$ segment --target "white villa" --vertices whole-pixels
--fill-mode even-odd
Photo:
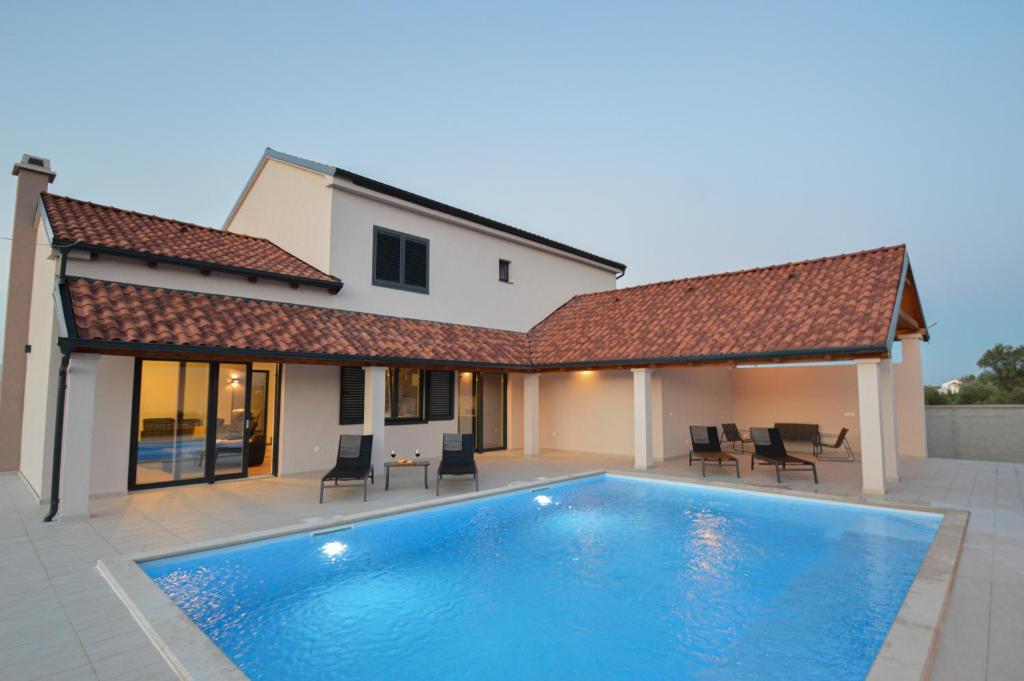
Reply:
[[[17,190],[0,403],[0,471],[18,471],[43,504],[60,518],[88,516],[92,498],[150,488],[330,470],[341,433],[373,434],[373,462],[381,466],[391,452],[439,457],[443,433],[473,433],[478,451],[515,450],[528,457],[550,450],[630,456],[638,470],[690,452],[689,426],[813,424],[832,437],[845,429],[863,472],[863,492],[880,495],[899,474],[900,459],[927,457],[920,343],[929,337],[905,246],[896,246],[756,269],[617,289],[626,265],[338,168],[267,149],[220,230],[51,194],[55,173],[46,159],[26,155],[14,168]]]

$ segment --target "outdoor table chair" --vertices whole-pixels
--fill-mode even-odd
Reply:
[[[740,451],[745,451],[744,444],[753,442],[752,439],[743,437],[739,429],[735,423],[722,423],[723,437],[724,443],[731,443],[732,449],[736,450],[738,445]]]
[[[442,460],[438,468],[436,478],[436,497],[440,492],[440,482],[444,476],[460,476],[473,475],[476,491],[479,491],[479,481],[478,472],[474,458],[474,434],[455,434],[447,433],[443,435],[442,450]]]
[[[739,460],[734,455],[722,451],[716,426],[694,426],[689,426],[692,447],[690,452],[688,465],[692,465],[695,460],[700,460],[702,477],[706,477],[706,464],[709,460],[716,461],[720,467],[726,462],[736,466],[736,477],[740,478],[740,471]]]
[[[786,450],[782,436],[777,428],[751,428],[751,437],[754,443],[755,451],[751,460],[751,470],[757,461],[763,462],[775,467],[777,482],[781,483],[781,470],[808,470],[812,472],[815,484],[819,484],[815,463],[807,460],[789,455]]]
[[[374,472],[371,460],[373,435],[342,434],[339,438],[338,452],[335,466],[322,478],[320,486],[320,503],[323,503],[324,488],[327,483],[333,481],[336,488],[341,481],[357,481],[361,480],[363,484],[364,503],[367,499],[367,479],[371,485],[374,480]]]
[[[848,428],[843,427],[836,437],[835,441],[831,443],[824,442],[819,439],[816,449],[816,454],[818,458],[824,460],[847,461],[854,461],[855,457],[848,438]],[[836,450],[834,453],[824,454],[823,449],[828,448]]]

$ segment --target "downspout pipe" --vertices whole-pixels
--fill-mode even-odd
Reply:
[[[59,510],[59,502],[63,441],[68,369],[71,357],[71,347],[60,346],[62,355],[59,370],[53,444],[51,484],[50,502],[48,515],[44,518],[44,522],[52,522]],[[66,282],[66,269],[68,253],[71,245],[60,248],[61,256],[59,273],[57,283],[58,287],[64,286]]]
[[[56,412],[53,448],[51,486],[49,512],[43,522],[51,522],[57,515],[59,508],[60,483],[65,409],[65,400],[67,389],[67,374],[71,356],[70,351],[62,350],[62,356],[59,371],[58,390],[56,404]]]

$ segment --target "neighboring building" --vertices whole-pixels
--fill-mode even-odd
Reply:
[[[958,394],[960,391],[962,381],[958,379],[954,379],[942,383],[938,389],[938,392],[942,394]]]
[[[89,497],[152,487],[325,470],[333,463],[339,432],[372,432],[378,466],[390,450],[438,456],[443,432],[474,432],[478,449],[586,451],[633,456],[638,469],[686,452],[688,424],[817,422],[829,433],[850,427],[862,453],[865,491],[878,492],[898,476],[898,456],[926,456],[919,342],[928,336],[905,248],[900,246],[752,270],[616,289],[624,264],[345,171],[267,149],[221,231],[46,193],[54,175],[45,159],[27,158],[15,167],[18,183],[0,416],[6,429],[0,460],[6,470],[18,470],[45,504],[56,482],[62,517],[88,514]],[[903,363],[889,360],[895,340],[903,343]],[[743,369],[743,365],[772,363],[787,368]],[[791,366],[801,362],[833,362],[827,366]]]

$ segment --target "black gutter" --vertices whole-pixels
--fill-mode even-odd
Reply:
[[[63,350],[69,352],[78,350],[93,351],[111,350],[129,352],[151,352],[192,355],[254,357],[363,364],[383,364],[403,366],[503,369],[527,372],[543,370],[580,369],[603,367],[643,367],[647,366],[756,361],[795,357],[818,358],[836,355],[871,355],[889,353],[886,345],[856,346],[769,351],[752,353],[617,359],[544,364],[510,364],[389,356],[344,355],[326,353],[268,350],[246,348],[236,349],[224,347],[178,345],[166,343],[122,342],[79,338],[61,338],[58,342]]]
[[[352,355],[342,355],[327,353],[268,350],[245,348],[181,345],[161,343],[110,341],[80,338],[59,338],[58,343],[63,350],[69,352],[83,350],[90,351],[112,350],[134,352],[151,352],[193,355],[271,358],[338,363],[348,363],[426,367],[501,369],[528,371],[533,367],[528,364],[474,362],[462,360],[444,360],[410,357]]]
[[[263,278],[287,283],[327,289],[331,294],[337,294],[343,287],[343,282],[337,278],[332,281],[270,272],[203,261],[156,254],[121,248],[77,242],[71,244],[55,239],[53,245],[58,248],[65,248],[137,259],[153,262],[177,265],[202,270],[215,271],[247,277]]]
[[[454,217],[472,222],[536,243],[586,259],[617,270],[624,274],[626,269],[626,265],[588,252],[543,236],[434,200],[340,168],[335,168],[333,176],[350,181],[357,186],[367,189]]]
[[[884,345],[852,346],[829,348],[814,348],[712,355],[670,356],[664,357],[617,359],[558,363],[542,364],[532,364],[531,368],[535,370],[578,369],[621,366],[641,367],[655,365],[669,365],[755,361],[797,357],[818,358],[836,355],[868,355],[888,353],[888,347]]]

